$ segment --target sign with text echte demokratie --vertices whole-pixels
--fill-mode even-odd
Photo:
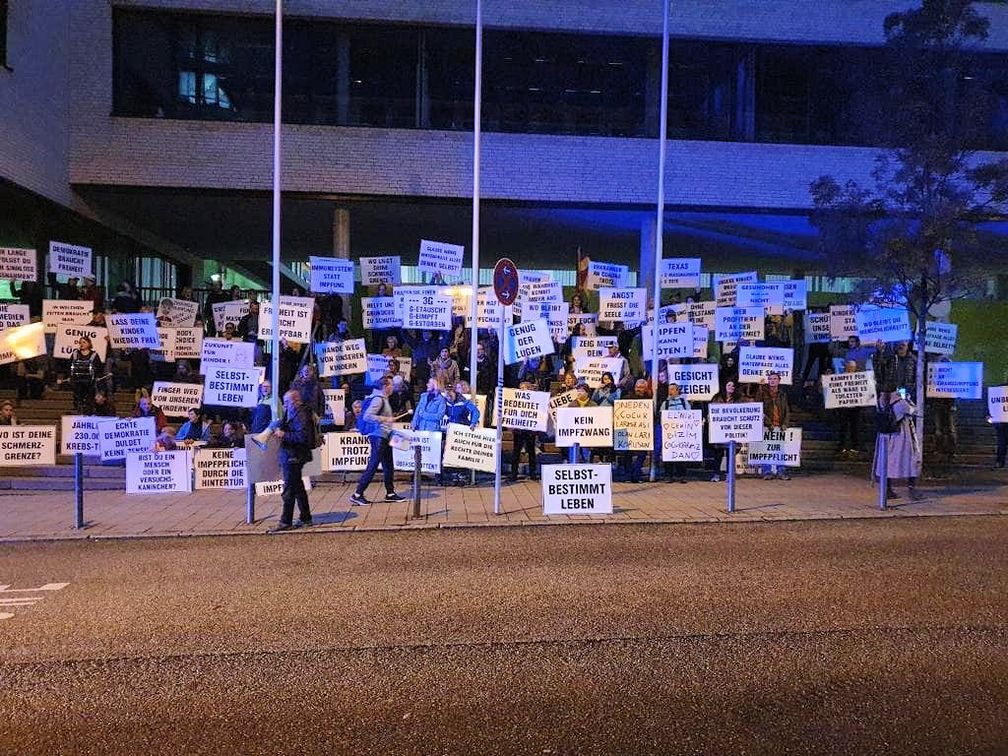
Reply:
[[[611,464],[579,464],[577,465],[542,465],[543,511],[546,515],[556,514],[597,515],[613,514],[612,496]]]
[[[109,461],[124,458],[128,452],[148,452],[153,449],[156,439],[156,426],[154,417],[144,417],[140,418],[103,420],[98,423],[99,444],[102,461]]]

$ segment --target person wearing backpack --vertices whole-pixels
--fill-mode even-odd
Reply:
[[[277,424],[276,436],[280,439],[279,461],[283,477],[282,508],[276,531],[293,529],[293,510],[296,502],[299,512],[299,526],[312,526],[312,516],[308,496],[303,480],[303,467],[312,459],[312,451],[316,445],[315,423],[310,408],[303,402],[299,391],[291,389],[284,394],[284,416]]]
[[[390,444],[391,424],[393,420],[392,408],[389,399],[393,389],[393,380],[391,375],[385,375],[369,397],[365,400],[362,413],[358,416],[357,430],[368,437],[371,449],[367,466],[360,478],[356,489],[350,498],[352,504],[362,506],[372,503],[363,496],[380,463],[383,471],[383,481],[386,489],[385,502],[398,502],[406,499],[395,492],[392,448]]]
[[[912,499],[918,499],[919,495],[916,489],[916,480],[921,471],[921,456],[914,431],[915,418],[917,409],[915,405],[909,401],[907,389],[903,387],[893,392],[879,392],[876,422],[878,433],[874,457],[873,473],[881,485],[887,485],[887,498],[899,498],[891,483],[895,479],[906,479],[909,493]],[[882,480],[880,444],[877,442],[884,437],[886,441],[886,481]]]
[[[70,381],[72,385],[74,408],[75,414],[86,415],[91,415],[94,410],[95,385],[101,368],[101,361],[94,349],[90,338],[86,336],[81,336],[78,341],[78,348],[73,351],[70,361]]]

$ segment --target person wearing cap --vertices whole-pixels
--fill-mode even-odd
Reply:
[[[93,275],[84,276],[84,287],[81,293],[81,300],[87,301],[91,302],[95,311],[103,309],[104,305],[104,294],[100,287],[97,286],[96,279]]]

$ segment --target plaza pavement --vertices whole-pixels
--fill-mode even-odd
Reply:
[[[1008,514],[1008,477],[987,474],[978,480],[962,479],[930,481],[921,486],[922,499],[913,502],[901,488],[902,498],[892,501],[886,512],[877,509],[877,491],[865,478],[839,474],[798,475],[789,481],[767,481],[743,477],[738,479],[735,513],[726,513],[726,484],[695,480],[685,484],[655,483],[614,483],[614,514],[603,516],[574,515],[546,516],[542,513],[540,484],[527,480],[502,485],[502,514],[494,515],[492,479],[475,486],[445,487],[423,484],[420,518],[411,518],[412,501],[359,507],[348,504],[355,482],[344,482],[339,474],[325,474],[310,493],[315,526],[298,532],[335,532],[462,527],[559,525],[582,523],[660,523],[735,522]],[[188,494],[130,495],[116,491],[85,492],[85,529],[73,529],[73,492],[28,493],[0,496],[0,541],[134,537],[266,534],[277,525],[280,496],[256,497],[256,523],[245,523],[245,491],[201,491]],[[397,482],[400,493],[409,495],[409,482],[405,477]],[[382,493],[380,485],[373,484],[367,493],[374,498]]]

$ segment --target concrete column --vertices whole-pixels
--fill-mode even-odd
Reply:
[[[641,221],[639,270],[637,288],[647,288],[650,298],[654,283],[657,218],[653,213],[645,216]]]
[[[333,256],[337,258],[348,259],[350,248],[350,214],[348,208],[338,206],[334,208],[332,228],[333,240]]]

